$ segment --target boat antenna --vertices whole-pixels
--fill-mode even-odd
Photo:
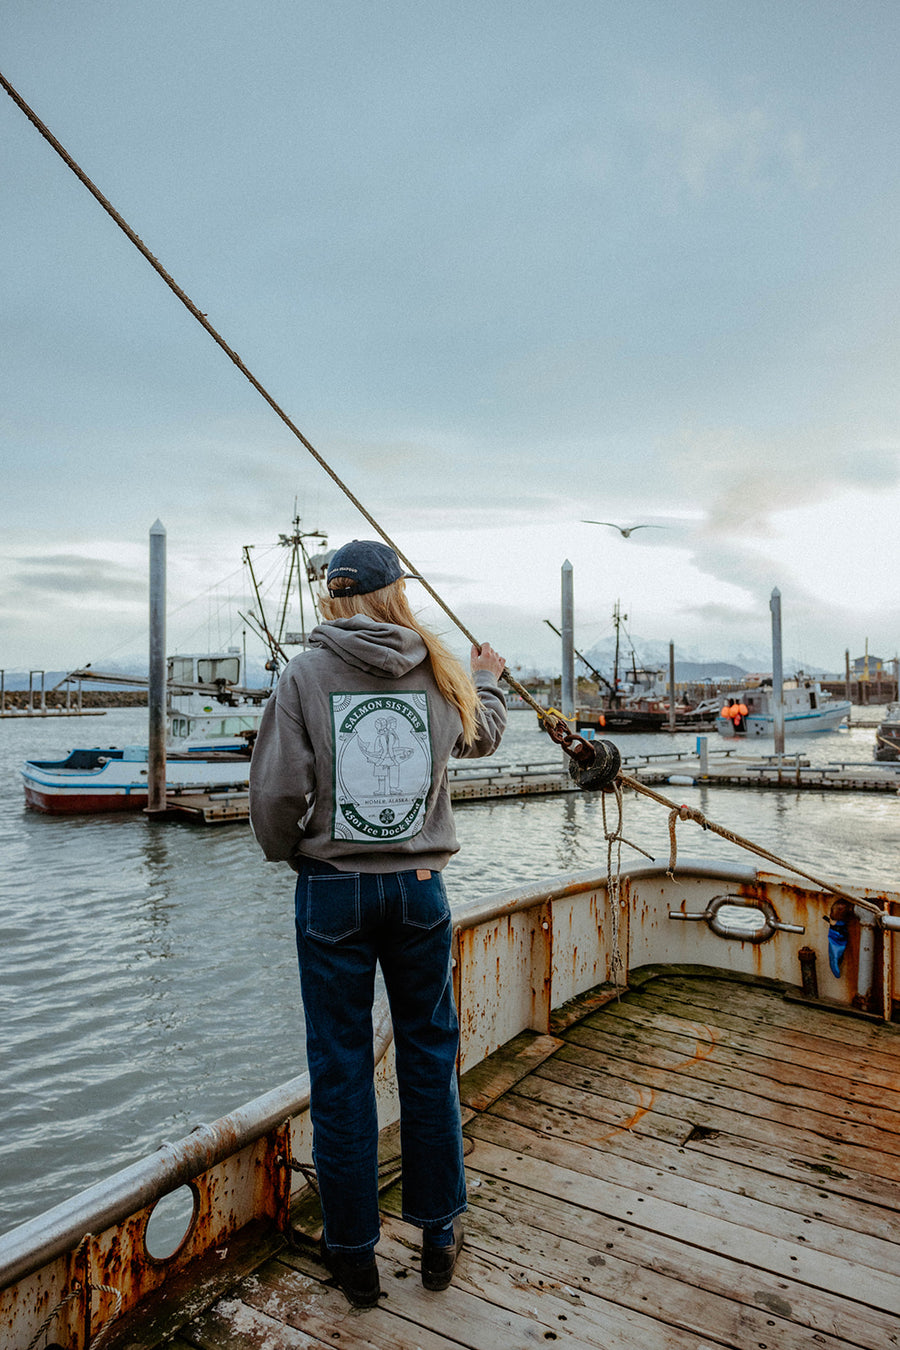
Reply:
[[[620,601],[617,600],[614,607],[613,620],[615,627],[615,641],[613,705],[617,709],[620,703],[619,688],[619,665],[620,643],[620,630],[623,620],[621,613]],[[623,617],[627,619],[627,615]]]
[[[21,111],[118,226],[176,296],[254,388],[372,527],[395,552],[408,571],[419,576],[426,591],[473,646],[480,648],[481,644],[348,487],[259,380],[157,259],[146,245],[4,75],[0,71],[0,84]],[[505,669],[501,677],[546,724],[547,731],[581,770],[588,772],[599,762],[595,749],[588,741],[569,730],[563,718],[554,711],[542,708],[528,691]]]

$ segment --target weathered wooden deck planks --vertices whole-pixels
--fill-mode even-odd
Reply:
[[[552,1344],[608,1350],[792,1350],[900,1347],[900,1030],[787,1002],[778,990],[733,980],[663,974],[550,1036],[525,1033],[463,1080],[470,1185],[467,1241],[452,1288],[440,1295],[423,1291],[417,1269],[418,1232],[400,1220],[399,1186],[384,1193],[384,1227],[378,1254],[384,1294],[377,1310],[352,1311],[317,1261],[313,1247],[280,1253],[182,1331],[175,1350],[274,1350],[329,1346],[386,1350],[511,1350]]]

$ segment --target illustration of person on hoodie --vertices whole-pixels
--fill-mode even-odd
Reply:
[[[373,765],[373,772],[377,781],[376,795],[385,796],[393,794],[400,794],[400,764],[410,758],[414,751],[402,747],[396,729],[396,719],[392,717],[384,717],[376,721],[376,737],[373,743],[367,745],[360,739],[360,746],[365,756]]]

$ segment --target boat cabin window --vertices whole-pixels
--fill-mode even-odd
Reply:
[[[232,656],[230,657],[199,659],[197,663],[198,679],[200,683],[213,683],[221,679],[230,685],[238,683],[240,665],[238,657]]]
[[[244,731],[249,731],[255,729],[258,725],[258,720],[251,717],[230,717],[223,720],[221,724],[221,734],[226,736],[229,735],[236,735]]]
[[[176,682],[194,683],[193,665],[193,658],[187,657],[171,657],[168,661],[168,675],[169,679]]]
[[[202,734],[210,738],[221,737],[235,738],[245,731],[251,731],[258,728],[258,720],[251,717],[243,717],[235,716],[217,720],[205,720],[202,724]]]
[[[817,707],[817,696],[814,691],[810,691],[810,709],[814,711]]]

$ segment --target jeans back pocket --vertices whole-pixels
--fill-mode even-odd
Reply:
[[[306,936],[328,942],[334,943],[358,933],[361,927],[360,906],[360,879],[358,873],[337,873],[319,874],[311,873],[298,879],[296,912],[297,920]]]
[[[403,922],[416,928],[431,929],[450,919],[450,909],[442,877],[439,872],[432,871],[427,879],[420,879],[415,870],[397,874],[402,897]]]

